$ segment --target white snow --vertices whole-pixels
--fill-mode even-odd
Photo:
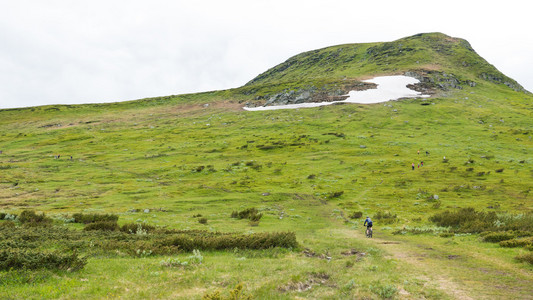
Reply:
[[[336,103],[348,103],[369,104],[385,102],[402,98],[406,98],[429,97],[429,95],[425,95],[419,92],[407,88],[407,84],[412,84],[419,83],[419,80],[411,77],[401,75],[389,76],[376,77],[372,79],[366,80],[363,82],[377,83],[377,89],[370,89],[362,91],[351,91],[348,93],[349,97],[347,99],[340,101],[313,103],[307,103],[272,106],[254,107],[252,108],[244,107],[245,110],[250,111],[275,110],[280,109],[291,109],[315,107],[329,105]]]

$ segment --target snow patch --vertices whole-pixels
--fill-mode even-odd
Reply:
[[[317,107],[339,103],[373,104],[395,100],[402,98],[409,98],[430,97],[430,95],[426,95],[408,88],[407,85],[419,83],[420,81],[411,77],[400,75],[394,76],[386,76],[376,77],[363,82],[376,83],[378,88],[361,91],[350,91],[347,99],[341,101],[310,103],[306,103],[272,106],[254,107],[252,108],[244,107],[245,110],[250,111],[277,110],[280,109],[291,109]]]

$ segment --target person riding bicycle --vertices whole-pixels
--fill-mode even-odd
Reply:
[[[369,235],[369,231],[372,232],[372,227],[373,223],[371,219],[367,215],[367,217],[364,222],[364,226],[368,227],[367,228],[366,233],[367,231],[367,235]]]

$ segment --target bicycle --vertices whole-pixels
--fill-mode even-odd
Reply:
[[[372,235],[373,231],[372,227],[367,227],[366,232],[366,237],[368,238],[372,238]]]

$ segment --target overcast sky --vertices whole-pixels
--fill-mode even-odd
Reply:
[[[516,80],[528,90],[533,92],[533,35],[531,31],[531,5],[528,0],[486,1],[397,1],[367,1],[343,0],[313,1],[267,0],[167,1],[160,0],[142,1],[94,0],[88,1],[0,0],[0,108],[61,104],[111,102],[159,96],[225,89],[241,86],[262,72],[301,52],[339,44],[390,41],[422,32],[441,32],[451,36],[467,39],[478,53],[505,74]]]

